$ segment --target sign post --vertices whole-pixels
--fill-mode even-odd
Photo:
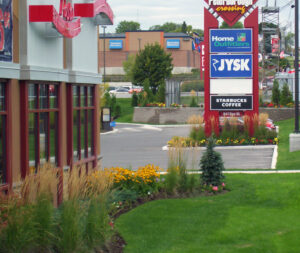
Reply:
[[[259,105],[258,78],[258,7],[249,14],[257,0],[234,0],[230,1],[210,0],[204,0],[210,7],[204,10],[205,46],[205,61],[209,64],[206,64],[205,69],[205,129],[207,137],[213,133],[218,134],[219,130],[220,117],[227,115],[249,116],[251,119],[258,113]],[[221,17],[228,25],[233,26],[245,14],[249,15],[245,18],[244,25],[245,29],[219,29],[219,25],[218,18]],[[253,123],[250,119],[251,124],[249,131],[253,134]]]

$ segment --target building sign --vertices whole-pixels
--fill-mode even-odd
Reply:
[[[228,25],[233,26],[257,1],[258,0],[205,0],[205,1],[209,6],[211,8],[216,12],[218,13],[218,14]]]
[[[180,40],[178,39],[170,39],[166,41],[166,48],[171,49],[179,49],[180,47]]]
[[[252,78],[252,55],[237,55],[233,54],[229,55],[221,54],[217,54],[219,55],[210,55],[210,77],[213,78]]]
[[[13,30],[12,13],[12,1],[10,0],[4,0],[0,1],[0,61],[11,62],[12,62],[12,34]]]
[[[123,47],[123,40],[110,40],[109,43],[109,49],[122,49]]]
[[[211,98],[211,110],[226,111],[231,111],[248,110],[252,110],[253,108],[253,96],[215,96],[213,95],[209,98]]]
[[[107,1],[97,0],[91,3],[74,4],[74,6],[69,2],[65,0],[60,0],[60,5],[59,12],[55,9],[54,5],[48,4],[50,5],[29,5],[29,22],[51,22],[59,33],[68,38],[73,38],[77,36],[81,31],[81,17],[86,18],[93,18],[101,14],[105,14],[113,24],[113,15],[112,11],[110,7],[106,2]]]
[[[213,53],[220,53],[224,52],[229,53],[251,53],[252,51],[252,29],[211,29],[210,32],[210,52]]]

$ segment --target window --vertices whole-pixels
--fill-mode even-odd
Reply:
[[[95,105],[94,96],[95,90],[94,86],[86,85],[70,85],[68,97],[69,101],[69,109],[68,113],[70,114],[68,119],[69,127],[68,135],[69,159],[70,163],[86,162],[95,161],[95,145],[94,141],[95,117]]]
[[[52,84],[35,84],[29,83],[28,86],[28,143],[29,169],[34,170],[40,165],[46,162],[50,162],[57,165],[58,163],[58,111],[59,113],[58,104],[58,85]]]
[[[2,82],[0,82],[0,186],[5,184],[8,182],[7,173],[7,122],[7,108],[6,87],[6,83]]]

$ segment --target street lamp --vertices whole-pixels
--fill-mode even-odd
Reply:
[[[106,78],[106,56],[105,58],[106,54],[105,39],[106,38],[105,35],[106,35],[105,32],[106,26],[104,25],[102,26],[103,30],[103,62],[104,66],[103,73],[103,82],[105,82]]]
[[[290,6],[293,8],[295,8],[295,64],[294,62],[295,68],[295,128],[294,132],[297,133],[299,133],[299,5],[298,0],[295,0],[295,5]]]

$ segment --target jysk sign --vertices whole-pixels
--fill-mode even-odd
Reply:
[[[123,41],[121,40],[110,40],[109,43],[109,49],[122,49],[123,47]]]
[[[230,111],[230,110],[234,111],[245,110],[253,110],[253,96],[249,95],[250,96],[213,96],[213,95],[209,98],[211,98],[211,110],[226,111]]]
[[[180,40],[178,39],[170,39],[166,41],[166,48],[171,49],[179,49],[180,47]]]
[[[211,29],[210,32],[210,52],[213,53],[220,53],[224,52],[229,53],[251,53],[252,51],[252,29]]]
[[[233,54],[229,55],[217,54],[219,55],[210,55],[210,77],[213,78],[252,78],[252,55],[237,55]]]

